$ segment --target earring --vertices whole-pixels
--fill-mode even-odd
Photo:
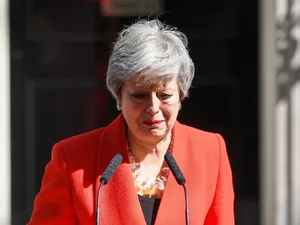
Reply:
[[[117,104],[116,106],[118,111],[121,111],[122,109],[122,108],[121,104]]]
[[[180,102],[179,109],[180,111],[182,107],[182,104]]]

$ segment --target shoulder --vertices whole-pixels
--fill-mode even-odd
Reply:
[[[225,142],[223,138],[220,134],[212,132],[207,131],[190,126],[182,124],[178,124],[178,135],[181,140],[185,142],[185,144],[188,148],[190,153],[191,154],[195,156],[195,158],[204,158],[208,161],[217,163],[219,161],[221,152],[226,150]]]
[[[82,144],[86,144],[86,142],[97,142],[97,141],[100,137],[102,133],[105,128],[106,127],[102,127],[94,130],[83,133],[69,137],[58,142],[60,143],[60,144],[65,146]]]
[[[98,146],[99,140],[102,134],[105,127],[103,127],[94,130],[76,135],[62,140],[55,144],[55,148],[56,147],[60,148],[64,156],[68,158],[72,157],[76,157],[78,158],[82,157],[91,156],[95,154]]]
[[[189,126],[181,124],[179,129],[181,130],[180,135],[185,142],[184,146],[187,146],[187,150],[191,156],[189,159],[190,162],[193,162],[194,165],[199,165],[202,169],[205,168],[207,169],[207,174],[213,174],[215,179],[220,168],[221,163],[228,163],[228,159],[225,141],[222,136],[218,133],[210,132],[199,129]]]
[[[214,135],[214,133],[207,131],[191,126],[183,124],[181,124],[179,125],[181,129],[185,130],[185,132],[187,132],[190,136],[201,137],[209,137]]]
[[[178,123],[178,129],[182,135],[186,135],[191,145],[192,144],[202,144],[210,146],[219,147],[219,141],[222,140],[223,140],[223,138],[220,134],[203,130],[201,129],[190,126],[184,124]]]

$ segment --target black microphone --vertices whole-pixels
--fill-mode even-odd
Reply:
[[[121,163],[123,159],[122,155],[120,154],[116,154],[112,159],[103,173],[100,179],[100,185],[98,189],[97,197],[96,214],[96,225],[99,225],[100,223],[100,204],[101,190],[102,186],[108,183],[112,176],[115,172],[118,167]]]
[[[180,169],[177,164],[171,152],[167,152],[164,157],[164,158],[168,165],[178,184],[183,186],[184,190],[185,200],[186,206],[185,211],[186,221],[186,225],[188,225],[190,224],[189,217],[188,198],[187,190],[185,184],[186,180]]]

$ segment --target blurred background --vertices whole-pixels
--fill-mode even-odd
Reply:
[[[32,211],[34,197],[38,193],[45,166],[50,159],[51,149],[54,143],[62,139],[106,125],[118,115],[115,102],[104,86],[107,65],[110,52],[117,33],[126,25],[130,25],[139,18],[157,18],[176,27],[187,35],[190,43],[190,52],[196,66],[196,73],[190,98],[185,100],[179,118],[181,122],[201,129],[220,133],[225,138],[233,173],[236,198],[236,225],[300,225],[300,167],[300,94],[300,56],[299,52],[300,26],[300,0],[261,1],[221,0],[200,1],[194,0],[45,0],[1,0],[0,38],[1,56],[0,61],[2,77],[0,81],[1,140],[1,196],[4,200],[0,204],[0,225],[23,225],[28,221]]]

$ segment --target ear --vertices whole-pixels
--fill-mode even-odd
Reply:
[[[115,97],[116,102],[117,104],[121,104],[121,97],[117,96],[119,97]]]
[[[122,85],[118,90],[115,96],[114,95],[117,104],[121,104],[122,100]]]
[[[180,104],[182,102],[185,97],[183,93],[182,92],[178,86],[179,98]]]

